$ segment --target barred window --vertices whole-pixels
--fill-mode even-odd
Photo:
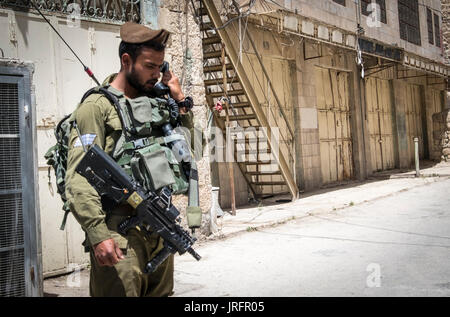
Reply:
[[[345,0],[334,0],[332,1],[341,5],[346,6]]]
[[[428,39],[429,43],[433,45],[434,43],[433,23],[433,16],[432,12],[428,7],[427,9],[427,21]]]
[[[440,19],[438,15],[436,14],[434,14],[434,24],[435,38],[435,42],[436,46],[441,47],[441,42],[440,35],[441,37],[440,23]]]
[[[419,15],[418,0],[398,0],[398,11],[400,31],[400,38],[409,42],[421,46],[421,41],[420,24]]]
[[[368,16],[372,13],[373,13],[372,9],[370,13],[368,10],[369,8],[369,4],[374,3],[378,5],[381,11],[381,18],[380,22],[387,24],[387,20],[386,7],[385,0],[375,0],[377,1],[369,0],[362,0],[361,3],[361,10],[363,15]]]
[[[131,21],[139,23],[140,19],[140,0],[63,0],[54,0],[52,1],[35,1],[39,9],[45,12],[52,12],[69,15],[74,18],[75,13],[81,19],[91,19],[109,22],[122,22]],[[0,0],[0,7],[12,8],[16,10],[20,10],[27,11],[34,8],[30,2],[30,0]]]

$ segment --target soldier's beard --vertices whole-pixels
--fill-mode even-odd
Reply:
[[[138,74],[135,70],[134,65],[132,65],[132,67],[131,72],[127,72],[126,76],[127,82],[128,80],[129,85],[136,89],[139,94],[149,94],[151,93],[153,88],[157,81],[155,80],[150,80],[143,84],[140,83]],[[146,86],[147,84],[151,84],[151,87]]]

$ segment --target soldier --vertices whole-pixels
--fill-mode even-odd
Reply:
[[[151,274],[142,273],[142,269],[149,260],[163,248],[163,241],[157,234],[139,228],[131,229],[126,237],[117,233],[117,225],[133,213],[133,209],[128,205],[123,205],[107,213],[102,209],[102,201],[97,193],[82,176],[74,171],[84,154],[83,146],[97,144],[107,153],[117,160],[126,145],[122,139],[124,133],[123,120],[117,112],[113,104],[103,95],[94,93],[85,99],[73,114],[78,130],[72,128],[69,141],[69,149],[66,182],[66,194],[73,214],[86,234],[85,247],[90,253],[91,264],[90,283],[90,296],[170,296],[173,292],[174,259],[172,255]],[[138,98],[149,94],[161,75],[159,70],[164,61],[164,53],[169,34],[166,30],[154,30],[139,24],[127,22],[120,29],[121,42],[119,49],[121,67],[119,73],[108,78],[105,87],[118,98],[121,104],[127,105],[123,109],[130,109],[131,100],[144,100]],[[171,96],[179,104],[181,124],[189,129],[193,127],[193,114],[185,105],[185,98],[178,78],[169,70],[163,74],[162,82],[170,88]],[[151,127],[152,135],[161,136],[162,134],[158,127]],[[138,105],[141,112],[152,108],[150,104],[144,108]],[[133,116],[128,112],[128,117]]]

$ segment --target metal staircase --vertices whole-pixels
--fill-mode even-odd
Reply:
[[[227,137],[234,139],[234,158],[255,198],[260,198],[265,194],[290,194],[294,200],[298,197],[298,189],[293,176],[294,166],[293,143],[294,135],[272,86],[272,92],[280,108],[278,110],[283,113],[287,135],[277,135],[273,128],[277,123],[269,122],[249,80],[228,33],[231,25],[224,25],[213,1],[209,0],[198,0],[193,3],[202,36],[206,98],[211,111],[219,100],[224,101],[224,110],[218,113],[214,110],[215,122]],[[289,166],[283,153],[290,155]],[[264,69],[259,55],[258,60],[266,76],[268,76]],[[247,37],[252,41],[248,32]],[[277,137],[272,137],[274,132]]]

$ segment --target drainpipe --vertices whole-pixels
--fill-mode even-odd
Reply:
[[[140,18],[141,24],[147,25],[153,29],[159,29],[158,19],[159,17],[159,12],[161,5],[161,1],[159,0],[141,0],[140,3]]]

